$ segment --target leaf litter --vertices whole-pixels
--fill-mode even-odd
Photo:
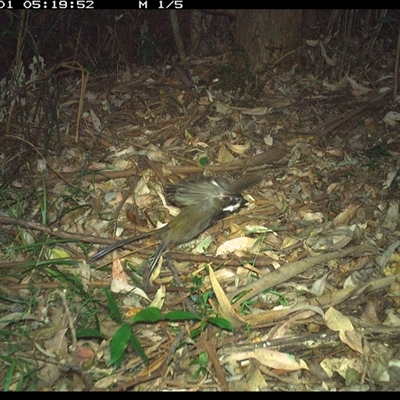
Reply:
[[[7,330],[19,356],[40,369],[38,389],[90,389],[217,390],[223,388],[250,390],[353,390],[398,389],[399,337],[399,175],[398,113],[391,110],[389,79],[381,80],[378,72],[372,85],[351,74],[339,82],[331,82],[293,70],[281,76],[271,72],[262,76],[265,98],[235,98],[231,94],[205,87],[198,94],[173,83],[173,77],[146,66],[133,76],[126,70],[123,81],[110,88],[111,104],[102,100],[103,85],[96,86],[96,77],[90,78],[87,105],[77,143],[72,142],[64,119],[64,147],[59,155],[50,151],[44,158],[38,153],[37,167],[23,183],[15,181],[14,191],[4,195],[0,222],[5,232],[1,266],[1,327]],[[153,279],[156,290],[141,287],[141,270],[159,242],[150,237],[119,250],[93,264],[89,258],[97,249],[117,239],[148,231],[169,221],[175,212],[164,198],[162,187],[169,182],[204,174],[234,179],[248,172],[263,173],[263,183],[245,191],[249,206],[213,226],[197,239],[166,254]],[[136,314],[151,304],[163,313],[157,322],[131,325],[125,354],[110,368],[110,342],[117,331]],[[202,317],[202,321],[169,321],[161,318],[171,311],[191,311]],[[148,358],[148,365],[128,344],[136,337]],[[211,323],[215,317],[224,317],[234,329],[223,329]],[[71,86],[65,88],[65,96],[80,98]],[[118,311],[109,302],[105,289],[110,288]],[[192,67],[192,74],[206,73],[203,65]],[[72,113],[77,103],[65,103],[64,107]],[[19,189],[30,205],[17,198]],[[166,263],[173,263],[177,272],[171,272]],[[137,87],[132,81],[146,75]],[[66,303],[57,293],[65,290]],[[123,94],[124,82],[131,95]]]

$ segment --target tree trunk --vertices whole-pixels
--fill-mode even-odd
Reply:
[[[237,44],[243,47],[249,58],[251,70],[256,71],[265,69],[269,65],[273,64],[279,60],[284,59],[282,66],[291,68],[296,57],[283,57],[301,45],[301,33],[302,10],[241,10],[237,12],[235,38]]]

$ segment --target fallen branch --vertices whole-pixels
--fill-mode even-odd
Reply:
[[[229,299],[232,299],[242,293],[247,293],[234,304],[237,306],[268,289],[288,280],[296,276],[317,265],[323,265],[329,261],[355,254],[366,252],[373,252],[377,251],[374,247],[368,244],[364,244],[344,249],[322,254],[317,256],[313,256],[299,261],[287,264],[273,271],[256,281],[250,284],[240,288],[228,295]]]

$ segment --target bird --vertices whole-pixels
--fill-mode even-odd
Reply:
[[[261,180],[261,177],[255,176],[247,178],[243,178],[235,182],[229,182],[221,178],[207,178],[191,181],[180,181],[165,188],[166,195],[169,201],[178,206],[183,207],[179,214],[163,227],[118,241],[100,250],[91,257],[94,262],[110,252],[140,239],[153,235],[160,239],[160,244],[146,272],[146,276],[149,277],[164,251],[168,248],[191,241],[212,225],[218,220],[240,209],[246,202],[239,191]]]

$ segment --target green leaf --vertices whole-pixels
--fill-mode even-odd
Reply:
[[[107,298],[108,307],[113,317],[117,322],[121,323],[123,322],[120,311],[114,297],[110,291],[106,289],[104,289],[104,292]]]
[[[244,291],[239,293],[231,300],[231,304],[234,304],[248,293],[248,291]]]
[[[133,347],[138,354],[141,358],[145,364],[147,367],[148,365],[148,358],[143,349],[140,343],[137,338],[133,333],[130,338],[130,341]]]
[[[123,358],[124,354],[132,335],[131,326],[127,324],[124,324],[116,331],[111,340],[110,347],[110,359],[108,365],[119,364]]]
[[[190,338],[193,339],[200,335],[202,331],[201,328],[197,328],[190,331]]]
[[[105,337],[102,332],[98,329],[94,328],[84,328],[82,329],[78,329],[76,332],[77,337],[80,338],[85,338],[89,337],[96,338],[103,338]]]
[[[209,361],[209,357],[206,351],[202,353],[200,353],[197,360],[192,360],[195,362],[191,362],[191,365],[195,365],[198,364],[199,366],[199,368],[194,372],[193,377],[196,378],[201,374],[203,375],[207,375],[208,371],[207,370],[208,363]]]
[[[196,314],[188,312],[178,311],[173,311],[171,312],[166,313],[168,314],[163,315],[163,319],[170,320],[168,321],[185,320],[201,320],[201,317]]]
[[[199,161],[200,165],[204,167],[205,166],[209,163],[208,157],[202,157]]]
[[[16,364],[16,363],[14,360],[9,367],[8,371],[5,377],[3,389],[5,391],[9,391],[13,380]]]
[[[198,359],[200,366],[204,367],[206,368],[208,364],[209,358],[209,357],[207,352],[203,352],[199,354]]]
[[[139,312],[132,320],[133,323],[142,322],[153,323],[159,321],[161,318],[161,312],[158,308],[154,307],[149,307]]]
[[[52,248],[51,251],[51,258],[54,259],[61,259],[65,258],[68,259],[71,257],[70,254],[63,249],[59,248]]]
[[[203,320],[200,322],[200,327],[202,333],[206,328],[208,323],[208,321],[204,320]]]
[[[233,327],[230,321],[224,318],[220,317],[211,317],[207,319],[207,321],[214,325],[218,326],[219,328],[231,331],[233,331]]]

